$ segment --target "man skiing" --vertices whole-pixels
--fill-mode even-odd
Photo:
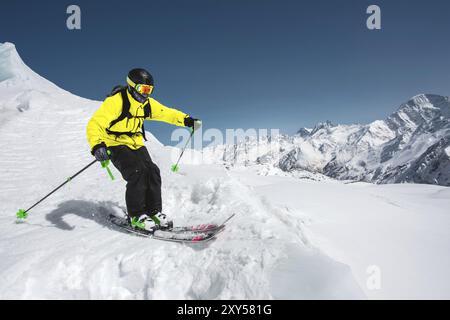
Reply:
[[[91,152],[99,162],[110,159],[114,165],[120,172],[123,178],[127,181],[125,199],[130,222],[133,227],[150,231],[170,226],[166,215],[162,213],[161,182],[160,170],[152,160],[144,144],[145,135],[144,126],[144,120],[152,120],[163,121],[174,125],[189,127],[196,131],[201,125],[201,121],[175,109],[167,107],[150,97],[154,88],[154,81],[152,75],[144,69],[133,69],[128,74],[126,87],[115,87],[90,120],[87,126],[87,138],[91,148]]]

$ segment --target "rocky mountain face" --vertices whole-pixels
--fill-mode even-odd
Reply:
[[[317,125],[312,129],[301,128],[294,136],[283,135],[271,137],[250,138],[233,145],[224,145],[205,149],[206,154],[228,165],[243,165],[258,164],[276,167],[286,172],[292,172],[302,170],[317,172],[336,179],[373,182],[378,183],[400,183],[405,182],[434,184],[450,186],[450,97],[427,94],[420,94],[403,104],[385,120],[378,120],[366,125],[336,125],[328,121]]]

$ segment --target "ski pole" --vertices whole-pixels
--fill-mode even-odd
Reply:
[[[52,191],[29,208],[27,210],[21,209],[20,208],[16,214],[16,215],[18,219],[26,219],[28,216],[28,211],[32,209],[62,187],[64,185],[72,180],[81,173],[97,162],[97,160],[93,160],[92,162],[87,165],[79,171],[72,176],[68,178],[67,179],[67,180]],[[114,178],[111,172],[108,167],[109,162],[108,160],[106,161],[102,161],[101,163],[103,168],[106,168],[111,179],[114,180]]]
[[[105,160],[101,161],[101,164],[102,168],[106,168],[107,172],[111,179],[112,180],[114,180],[114,177],[108,166],[110,160]],[[107,154],[110,156],[111,155],[111,151],[109,150],[107,150]]]
[[[176,163],[177,164],[172,165],[171,169],[173,173],[174,172],[178,172],[179,169],[178,164],[180,160],[183,155],[185,150],[191,139],[194,133],[194,129],[192,129],[191,133],[187,141],[187,142],[182,150],[182,151]]]

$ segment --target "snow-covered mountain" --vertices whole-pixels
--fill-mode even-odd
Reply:
[[[250,139],[235,144],[210,148],[205,153],[213,155],[222,162],[233,165],[265,164],[294,174],[303,171],[318,172],[330,177],[345,180],[365,181],[379,183],[395,183],[408,182],[434,184],[450,186],[450,158],[447,153],[450,148],[450,97],[427,94],[421,94],[401,105],[399,109],[384,120],[375,121],[366,125],[335,125],[330,122],[320,123],[312,129],[301,128],[294,136],[277,136],[272,138]]]
[[[202,246],[189,246],[144,239],[120,232],[108,223],[105,216],[123,209],[125,184],[117,170],[112,167],[116,180],[112,182],[100,165],[90,168],[33,209],[25,222],[15,222],[15,213],[20,207],[25,209],[92,160],[85,136],[86,123],[101,102],[75,96],[36,74],[23,63],[13,44],[5,43],[0,46],[0,299],[31,299],[295,299],[449,298],[450,236],[448,232],[450,197],[450,188],[424,185],[377,185],[362,183],[347,184],[310,172],[296,172],[307,180],[294,178],[272,165],[277,152],[290,153],[292,147],[313,136],[327,135],[327,130],[335,130],[335,139],[345,140],[339,133],[349,130],[325,124],[293,137],[266,138],[263,157],[249,148],[228,150],[226,145],[205,150],[212,164],[189,164],[189,157],[183,158],[178,175],[171,172],[172,154],[180,150],[160,144],[148,131],[147,147],[162,173],[164,210],[178,225],[221,221],[231,213],[237,214],[217,240]],[[265,165],[233,168],[213,163],[217,154],[222,154],[226,164],[229,152],[241,161],[236,155],[246,155],[248,159]],[[310,153],[324,154],[332,145],[321,147],[310,145]],[[319,168],[325,166],[320,157],[307,159],[309,165]],[[374,277],[379,286],[368,286]]]

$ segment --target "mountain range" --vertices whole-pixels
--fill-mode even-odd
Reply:
[[[368,124],[337,125],[329,121],[317,124],[313,129],[302,128],[294,135],[279,135],[271,137],[251,137],[231,145],[223,145],[207,148],[204,152],[208,157],[228,165],[259,165],[279,169],[286,173],[296,174],[302,171],[321,174],[341,180],[361,181],[377,183],[420,183],[450,186],[450,98],[444,96],[429,94],[420,94],[403,103],[397,110],[384,120],[378,120]]]

